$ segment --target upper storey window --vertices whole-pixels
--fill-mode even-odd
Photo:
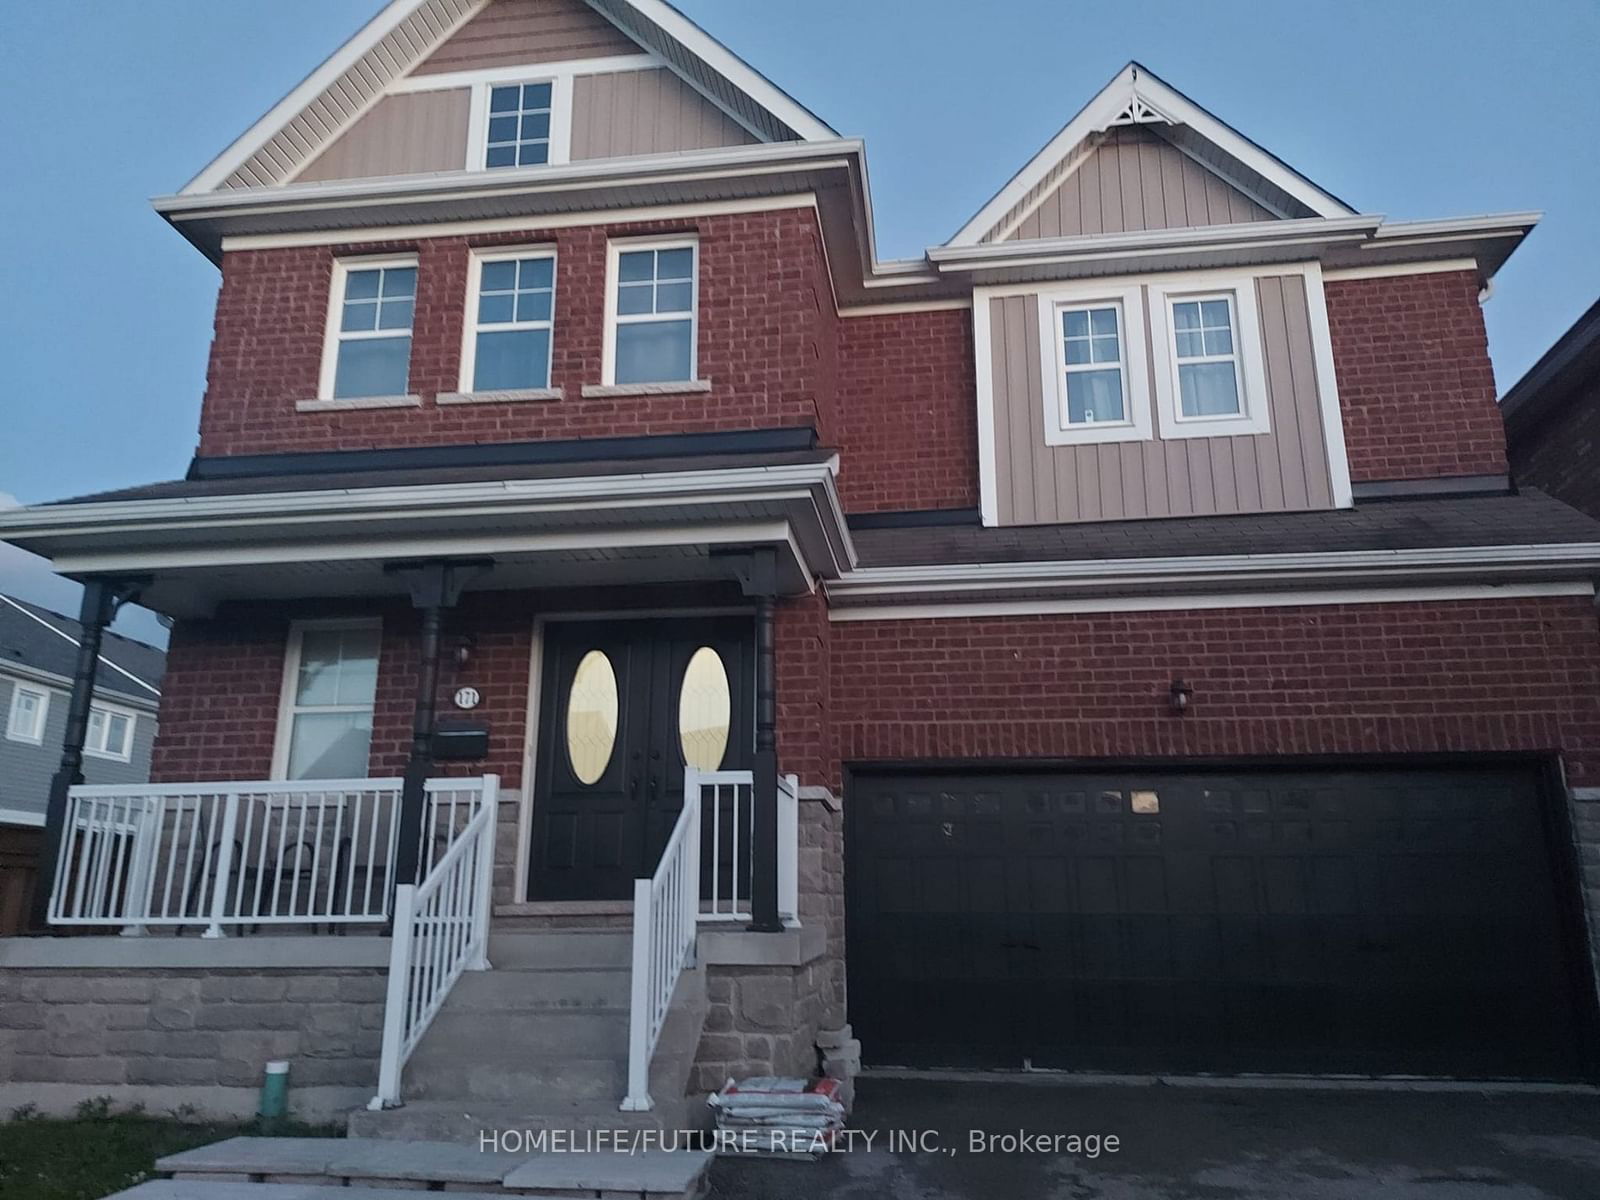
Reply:
[[[612,244],[606,348],[606,383],[621,385],[682,382],[696,379],[696,242],[682,239],[662,242]]]
[[[1060,311],[1064,357],[1066,421],[1069,426],[1091,425],[1100,422],[1124,422],[1128,419],[1120,305],[1108,304],[1101,306],[1063,306]]]
[[[1041,349],[1046,444],[1054,445],[1120,441],[1150,437],[1148,377],[1143,352],[1145,336],[1141,289],[1076,284],[1041,295]]]
[[[492,86],[489,91],[489,104],[485,166],[489,168],[540,165],[550,161],[553,85],[549,82]]]
[[[1240,414],[1241,401],[1232,294],[1173,301],[1171,306],[1175,361],[1179,385],[1179,409],[1182,418],[1228,417]]]
[[[341,399],[401,396],[407,392],[417,271],[415,259],[361,260],[335,263],[331,328],[325,349],[321,394],[324,398]]]
[[[478,255],[474,264],[473,291],[468,298],[468,312],[473,314],[463,358],[462,389],[473,392],[540,389],[549,387],[555,284],[555,257],[553,253],[522,250]]]

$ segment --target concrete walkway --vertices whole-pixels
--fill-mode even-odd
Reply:
[[[946,1081],[876,1078],[859,1081],[856,1148],[815,1164],[721,1159],[712,1169],[715,1200],[1241,1200],[1591,1200],[1600,1197],[1600,1093],[1292,1089],[1157,1085]],[[971,1133],[1062,1135],[1054,1145],[975,1153]],[[937,1139],[918,1150],[885,1148],[892,1131],[923,1131]]]

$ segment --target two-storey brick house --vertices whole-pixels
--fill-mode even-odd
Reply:
[[[850,1066],[849,1023],[870,1064],[1571,1078],[1593,1075],[1592,865],[1600,784],[1600,650],[1593,602],[1600,524],[1536,492],[1510,489],[1479,296],[1537,219],[1532,214],[1400,222],[1357,211],[1135,64],[1126,67],[948,242],[908,262],[877,258],[863,144],[835,132],[660,0],[398,0],[159,210],[223,275],[198,450],[186,479],[4,514],[0,534],[82,577],[176,617],[146,817],[60,784],[54,923],[247,927],[282,890],[285,843],[318,862],[284,920],[381,923],[401,882],[396,942],[433,937],[413,902],[493,930],[491,977],[546,954],[611,954],[598,930],[634,926],[622,1005],[658,1105],[748,1071]],[[411,1108],[522,1100],[545,1060],[517,1060],[517,1024],[561,1019],[507,1002],[471,1028],[502,1031],[503,1094],[440,1061],[464,990],[485,988],[480,938],[400,1024],[384,1100]],[[432,777],[498,776],[495,819],[441,828]],[[492,912],[474,897],[458,846],[484,858],[494,838]],[[330,965],[309,951],[250,967],[302,973]],[[335,1083],[357,1089],[380,1054],[369,1044]],[[676,1036],[698,1047],[671,1076],[658,1049]],[[199,866],[172,856],[195,828]]]

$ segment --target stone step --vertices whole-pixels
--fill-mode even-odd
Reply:
[[[459,978],[445,1002],[450,1011],[502,1013],[523,1010],[568,1009],[626,1009],[630,999],[631,975],[626,969],[596,967],[541,970],[516,968],[465,973]]]
[[[545,969],[575,967],[628,968],[631,962],[632,942],[631,934],[624,931],[501,932],[497,930],[490,935],[488,956],[496,969]]]
[[[626,1061],[612,1058],[589,1059],[583,1058],[516,1060],[509,1057],[480,1060],[451,1060],[448,1056],[437,1055],[421,1061],[414,1059],[405,1070],[405,1096],[422,1100],[463,1100],[519,1102],[548,1091],[570,1101],[618,1101],[626,1091]]]
[[[662,1137],[682,1136],[681,1130],[708,1130],[713,1122],[707,1105],[686,1099],[656,1097],[655,1107],[647,1112],[620,1112],[617,1097],[602,1101],[564,1103],[558,1098],[544,1097],[530,1103],[419,1100],[407,1102],[403,1107],[377,1112],[360,1109],[347,1117],[347,1130],[352,1138],[407,1141],[428,1140],[478,1148],[486,1137],[524,1137],[544,1131],[569,1138],[628,1131]],[[687,1143],[665,1142],[668,1147]]]
[[[563,1196],[604,1194],[658,1200],[698,1196],[712,1157],[707,1151],[643,1149],[628,1153],[560,1149],[544,1152],[529,1150],[521,1139],[516,1153],[484,1149],[476,1130],[471,1139],[443,1140],[352,1138],[237,1138],[162,1158],[155,1167],[174,1176],[169,1185],[192,1184],[196,1191],[128,1193],[149,1200],[162,1196],[222,1200],[224,1188],[255,1188],[238,1194],[240,1200],[323,1200],[329,1187],[363,1188],[363,1196],[379,1197],[383,1192],[474,1189],[479,1196],[533,1195]],[[525,1125],[480,1126],[478,1130],[508,1128],[523,1140]],[[287,1187],[283,1194],[266,1189]]]
[[[560,1058],[622,1058],[627,1054],[629,1017],[626,1008],[554,1008],[497,1023],[493,1028],[493,1044],[486,1052],[484,1018],[482,1012],[453,1009],[449,1000],[432,1022],[410,1060],[410,1065],[440,1060],[487,1059],[524,1063]]]

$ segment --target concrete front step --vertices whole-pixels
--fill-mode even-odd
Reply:
[[[323,1200],[329,1187],[363,1188],[363,1195],[376,1198],[388,1191],[446,1190],[486,1196],[609,1196],[664,1200],[699,1196],[703,1190],[712,1155],[705,1151],[644,1149],[631,1153],[564,1151],[507,1153],[457,1141],[351,1139],[237,1138],[163,1158],[155,1166],[174,1177],[166,1186],[193,1185],[196,1190],[131,1192],[141,1199],[204,1197],[208,1200],[235,1200],[231,1190],[239,1187],[238,1200]],[[512,1129],[522,1138],[522,1125],[480,1127]]]
[[[247,1183],[172,1179],[150,1181],[114,1195],[107,1200],[329,1200],[329,1185]],[[374,1188],[362,1190],[362,1200],[414,1200],[417,1188]],[[502,1190],[493,1192],[452,1192],[453,1200],[505,1200],[505,1196],[518,1194]]]
[[[445,1002],[451,1011],[497,1013],[554,1009],[626,1009],[630,1000],[631,974],[628,969],[607,967],[543,969],[535,968],[497,968],[492,971],[463,973]]]
[[[620,1112],[617,1099],[578,1102],[546,1097],[532,1103],[431,1100],[413,1100],[398,1108],[381,1111],[357,1110],[347,1116],[347,1131],[351,1138],[408,1141],[446,1142],[475,1148],[484,1144],[483,1137],[498,1134],[530,1135],[545,1131],[573,1139],[620,1130],[669,1136],[687,1130],[699,1131],[711,1128],[711,1115],[705,1104],[686,1098],[668,1099],[657,1095],[655,1107],[647,1112]]]
[[[630,932],[581,930],[554,932],[502,932],[497,929],[489,938],[489,958],[495,969],[555,969],[577,967],[604,967],[625,969],[630,966],[632,941]]]

